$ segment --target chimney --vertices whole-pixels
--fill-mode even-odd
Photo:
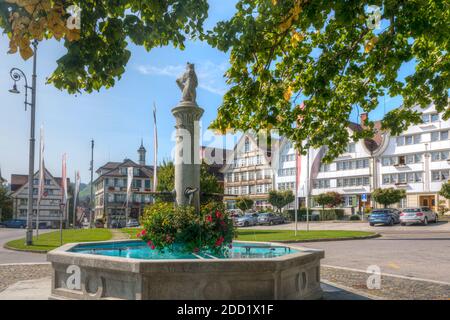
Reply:
[[[368,121],[369,116],[368,118],[368,113],[362,113],[360,116],[360,125],[363,127],[365,127],[365,123],[367,119]]]

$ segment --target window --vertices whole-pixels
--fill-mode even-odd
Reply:
[[[415,183],[422,182],[422,178],[423,174],[422,172],[409,172],[409,173],[387,174],[382,176],[382,181],[383,185],[387,185],[401,183],[401,184],[410,183]]]
[[[336,170],[339,171],[350,170],[357,169],[368,168],[369,166],[369,160],[367,159],[362,159],[358,160],[352,160],[342,161],[336,162]]]
[[[318,180],[314,180],[314,188],[317,189],[321,189],[330,188],[330,180],[328,179],[316,179]]]
[[[437,141],[441,141],[448,140],[449,135],[449,131],[447,130],[445,131],[440,131],[432,132],[431,135],[431,140],[432,142]]]
[[[347,145],[346,149],[346,153],[354,153],[356,149],[355,147],[355,143],[351,143]]]
[[[439,151],[437,152],[432,152],[431,155],[431,160],[434,161],[444,161],[450,159],[450,152],[448,151]]]
[[[246,153],[249,152],[250,152],[250,142],[248,136],[245,141],[245,146],[244,148]]]
[[[448,170],[438,170],[436,171],[432,171],[432,181],[446,181],[449,179],[450,171]]]
[[[422,117],[423,123],[430,123],[439,121],[439,114],[435,113],[431,114],[423,114]]]
[[[403,136],[397,137],[397,145],[400,146],[408,145],[419,144],[421,141],[421,135],[419,134],[415,134],[417,135],[413,135]]]

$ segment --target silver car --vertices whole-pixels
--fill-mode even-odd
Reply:
[[[239,216],[235,221],[235,225],[239,227],[245,227],[254,226],[258,224],[258,214],[254,213],[255,214],[246,214],[242,216]]]
[[[400,215],[400,221],[402,226],[409,224],[413,224],[418,223],[426,225],[430,222],[438,223],[438,214],[434,212],[428,207],[415,207],[411,208],[403,209]]]

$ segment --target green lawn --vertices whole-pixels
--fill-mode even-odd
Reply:
[[[328,231],[324,230],[316,231],[318,230],[308,232],[300,230],[295,238],[294,231],[288,230],[268,230],[246,229],[237,229],[238,236],[237,240],[246,241],[298,241],[328,239],[338,239],[358,237],[365,237],[375,235],[373,232],[351,231]],[[121,231],[129,235],[131,239],[135,239],[137,234],[143,229],[127,228],[129,229],[121,229]]]
[[[300,242],[305,240],[338,239],[360,237],[365,237],[375,235],[373,232],[351,231],[329,231],[325,230],[303,231],[298,231],[297,236],[296,236],[293,230],[267,230],[245,229],[238,229],[238,240],[247,241],[298,241]]]
[[[19,250],[30,250],[47,252],[60,246],[60,231],[56,231],[39,235],[39,239],[37,241],[33,236],[33,246],[26,246],[24,238],[8,242],[4,247],[10,247]],[[112,239],[112,234],[110,230],[106,229],[77,229],[75,230],[70,229],[66,230],[63,230],[63,244],[79,242],[85,242],[106,241]]]
[[[120,231],[126,234],[131,238],[129,239],[135,239],[137,238],[137,234],[141,232],[144,229],[142,228],[122,228],[124,229],[120,229]]]

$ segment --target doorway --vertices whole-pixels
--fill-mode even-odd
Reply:
[[[420,196],[420,205],[422,206],[429,207],[430,209],[434,211],[436,206],[435,197],[436,196]]]

